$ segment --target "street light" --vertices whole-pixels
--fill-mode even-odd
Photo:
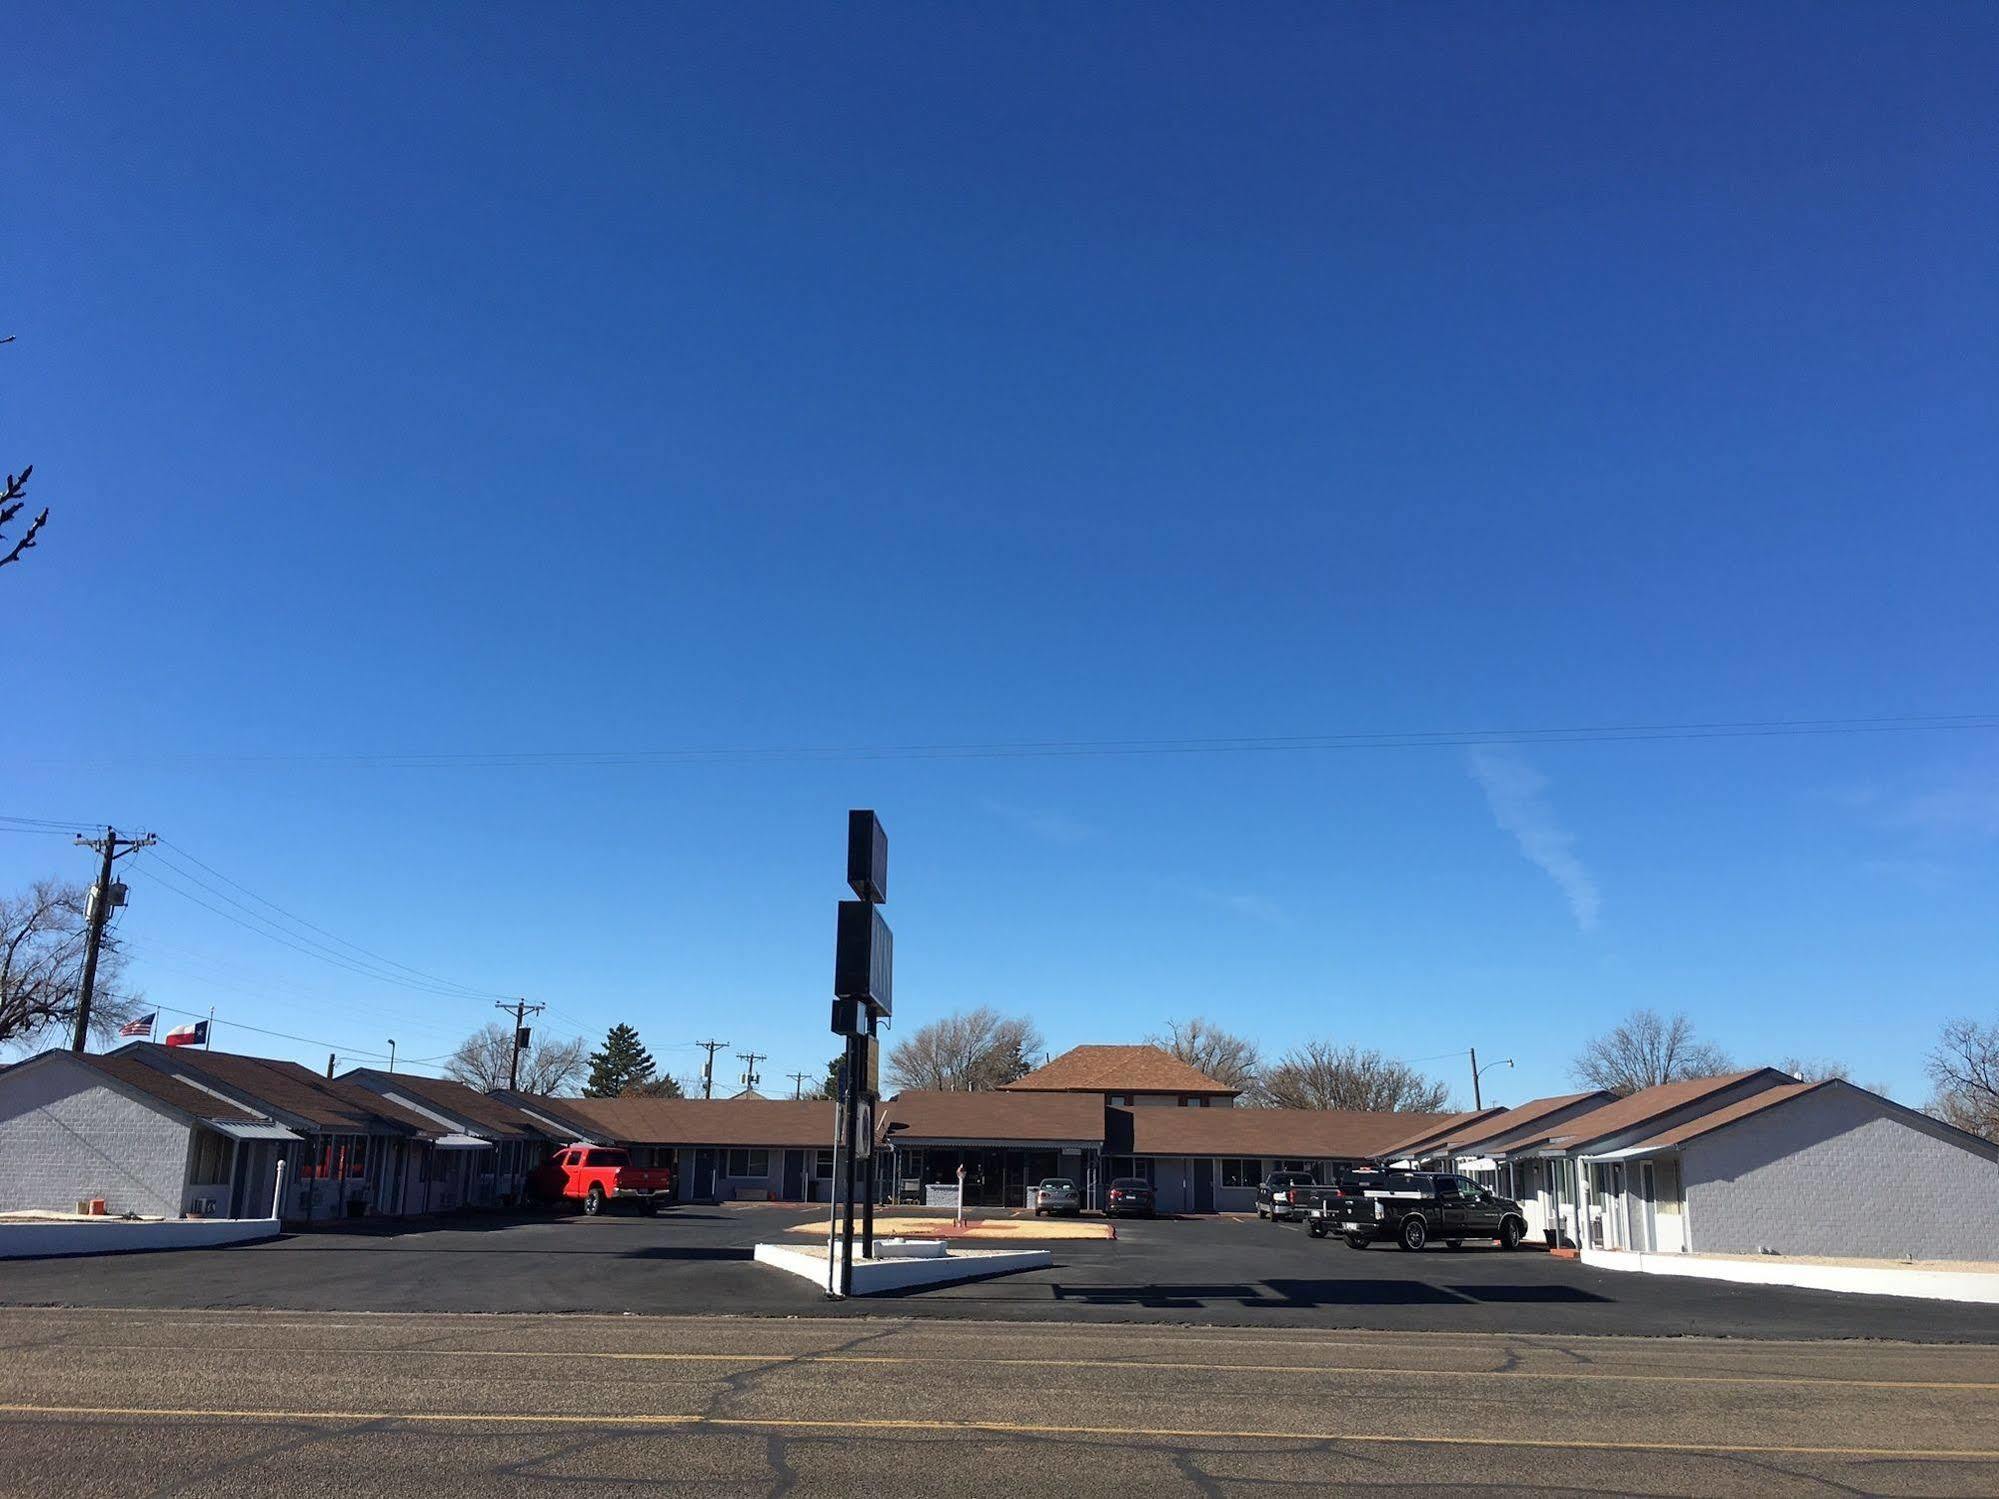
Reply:
[[[1476,1060],[1475,1048],[1470,1050],[1474,1076],[1474,1109],[1482,1109],[1481,1079],[1484,1072],[1500,1067],[1512,1068],[1515,1064],[1513,1059],[1509,1058],[1489,1063],[1483,1068],[1479,1067]]]

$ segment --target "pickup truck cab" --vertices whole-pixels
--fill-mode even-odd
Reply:
[[[1377,1240],[1391,1241],[1408,1251],[1422,1250],[1431,1239],[1440,1239],[1453,1250],[1467,1239],[1492,1239],[1505,1251],[1517,1248],[1526,1231],[1525,1215],[1517,1202],[1497,1196],[1465,1177],[1442,1173],[1390,1171],[1364,1174],[1353,1186],[1322,1204],[1308,1228],[1317,1237],[1336,1231],[1352,1249],[1363,1249]]]
[[[633,1167],[624,1149],[593,1145],[573,1144],[558,1152],[529,1175],[528,1194],[532,1200],[551,1203],[563,1202],[579,1204],[586,1215],[600,1215],[611,1202],[628,1201],[648,1215],[656,1211],[658,1204],[671,1200],[672,1172],[668,1167]]]
[[[1313,1195],[1310,1190],[1318,1186],[1314,1177],[1309,1171],[1281,1170],[1272,1172],[1260,1184],[1257,1191],[1256,1208],[1258,1217],[1274,1220],[1287,1220],[1295,1216],[1302,1216],[1302,1202]]]

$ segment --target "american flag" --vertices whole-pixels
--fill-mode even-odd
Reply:
[[[122,1026],[119,1032],[121,1037],[150,1036],[157,1019],[157,1011],[131,1021]]]

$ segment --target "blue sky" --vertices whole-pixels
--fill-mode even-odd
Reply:
[[[1638,1004],[1679,1010],[1745,1062],[1828,1054],[1920,1101],[1922,1056],[1944,1017],[1999,1007],[1999,735],[1981,730],[1488,747],[966,758],[725,756],[691,763],[399,764],[396,756],[1189,738],[1994,713],[1999,393],[1999,17],[1988,7],[792,7],[746,12],[182,6],[24,12],[10,45],[0,455],[54,512],[41,548],[0,577],[9,637],[6,813],[138,825],[319,927],[461,986],[549,1001],[559,1030],[629,1020],[679,1073],[704,1035],[770,1054],[764,1085],[822,1065],[845,808],[875,805],[889,828],[902,1023],[980,1002],[1033,1014],[1056,1050],[1204,1012],[1277,1048],[1321,1035],[1423,1059],[1468,1093],[1454,1050],[1518,1059],[1502,1097],[1561,1090],[1580,1041]],[[490,1011],[334,969],[162,889],[142,855],[124,928],[151,999],[310,1040],[217,1033],[230,1046],[437,1055]],[[0,877],[87,873],[87,857],[56,837],[0,836]]]

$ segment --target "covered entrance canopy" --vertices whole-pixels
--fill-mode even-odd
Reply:
[[[955,1187],[959,1165],[965,1166],[965,1203],[974,1207],[1028,1207],[1030,1187],[1046,1176],[1070,1176],[1094,1202],[1098,1160],[1103,1144],[1104,1110],[1100,1099],[1088,1095],[908,1092],[882,1104],[878,1116],[879,1141],[887,1156],[884,1185],[896,1199],[921,1201],[927,1186]]]

